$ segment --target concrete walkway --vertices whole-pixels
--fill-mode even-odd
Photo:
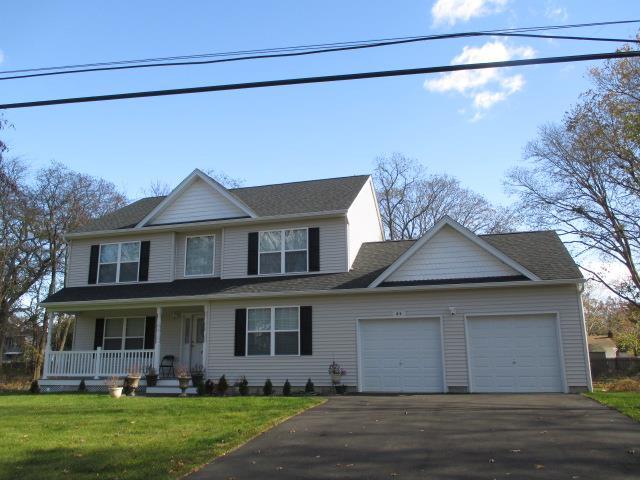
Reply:
[[[576,395],[482,395],[372,396],[333,397],[325,404],[287,421],[192,475],[189,479],[454,479],[640,479],[640,424],[587,398]]]

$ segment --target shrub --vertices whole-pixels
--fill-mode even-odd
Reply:
[[[83,393],[87,392],[87,389],[86,384],[84,379],[81,379],[81,380],[78,387],[78,392]]]
[[[33,394],[38,394],[42,391],[40,389],[38,380],[33,380],[30,387],[29,392]]]
[[[197,395],[202,396],[203,396],[207,393],[206,390],[205,383],[201,382],[200,382],[196,385]]]
[[[309,378],[305,386],[305,393],[310,394],[314,393],[314,384],[311,380],[310,378]]]
[[[624,378],[613,381],[607,388],[607,391],[612,392],[633,392],[640,391],[640,379],[628,378]]]
[[[291,385],[288,379],[287,379],[284,384],[282,392],[284,396],[290,396],[291,394]]]
[[[229,387],[228,383],[224,374],[220,378],[218,383],[216,387],[217,392],[222,396],[224,396]]]
[[[215,383],[210,379],[209,379],[205,382],[204,387],[205,391],[207,395],[213,395],[215,391]]]
[[[243,375],[238,382],[238,386],[239,392],[241,396],[245,396],[248,395],[249,388],[248,387],[248,380]]]
[[[263,387],[263,392],[264,396],[270,396],[273,392],[273,387],[272,383],[270,379],[267,379]]]

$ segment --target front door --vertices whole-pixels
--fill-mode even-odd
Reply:
[[[205,331],[204,318],[203,314],[190,314],[184,316],[184,322],[183,353],[186,364],[192,369],[197,366],[202,367],[203,361],[204,331]]]

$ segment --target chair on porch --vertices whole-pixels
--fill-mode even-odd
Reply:
[[[159,369],[159,373],[161,377],[174,377],[175,375],[174,367],[175,357],[174,355],[165,355],[162,359]]]

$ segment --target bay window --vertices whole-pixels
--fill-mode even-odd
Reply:
[[[98,283],[109,283],[134,282],[138,280],[140,257],[140,242],[125,242],[121,243],[100,244],[98,268]]]
[[[299,355],[299,338],[300,334],[299,307],[266,307],[264,308],[253,308],[247,309],[247,345],[246,351],[248,356],[261,355]]]
[[[294,229],[259,232],[259,274],[274,274],[308,272],[308,230],[304,228],[302,229]]]

